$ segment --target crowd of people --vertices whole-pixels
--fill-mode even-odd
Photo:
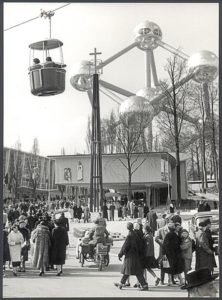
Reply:
[[[144,290],[149,290],[146,273],[149,272],[155,280],[155,285],[166,285],[173,286],[177,284],[182,288],[189,287],[189,282],[192,260],[195,259],[195,272],[204,272],[203,269],[208,269],[210,279],[215,278],[213,273],[216,266],[215,253],[211,231],[211,222],[209,218],[198,224],[198,230],[193,238],[183,226],[183,222],[179,211],[175,211],[174,205],[170,205],[169,210],[158,218],[157,213],[151,206],[150,210],[145,203],[132,200],[125,202],[104,202],[101,208],[100,219],[106,221],[115,221],[115,210],[117,210],[118,220],[131,220],[127,224],[128,234],[118,255],[120,261],[124,255],[121,281],[114,285],[121,289],[130,285],[130,276],[135,275],[138,281],[134,286]],[[68,234],[69,230],[69,222],[62,211],[67,210],[70,215],[70,221],[85,222],[91,222],[90,213],[88,205],[82,205],[73,201],[61,199],[49,202],[41,198],[36,201],[22,201],[15,204],[5,202],[3,217],[3,265],[4,270],[8,261],[14,277],[20,272],[26,272],[26,263],[30,254],[31,256],[32,266],[39,270],[39,277],[49,270],[56,269],[55,275],[60,276],[63,272],[66,256],[66,249],[69,244]],[[86,232],[83,242],[91,244],[93,248],[102,236],[96,236],[102,227],[107,240],[108,234],[106,228],[97,222],[90,232]],[[155,259],[154,248],[154,240],[159,246],[159,256]],[[56,218],[56,212],[60,211],[59,218]],[[157,272],[152,269],[160,269],[160,276]]]
[[[135,275],[138,281],[133,287],[140,287],[141,291],[149,290],[148,283],[146,279],[146,269],[155,279],[155,285],[165,285],[172,286],[177,285],[183,289],[187,288],[190,275],[193,271],[191,268],[192,259],[195,259],[195,274],[202,274],[206,268],[207,272],[209,278],[217,278],[213,274],[216,265],[213,241],[211,231],[211,220],[207,219],[199,223],[198,230],[193,238],[189,237],[189,232],[182,225],[182,219],[179,212],[168,214],[163,214],[162,219],[157,230],[153,231],[148,220],[143,226],[140,218],[135,223],[127,222],[128,235],[118,255],[120,261],[124,255],[124,260],[122,268],[122,277],[119,283],[115,283],[115,286],[121,289],[130,285],[128,276]],[[155,259],[154,252],[154,240],[159,246],[159,256]],[[155,268],[160,268],[160,277],[158,277],[152,269]],[[167,283],[165,283],[165,276],[169,277]],[[192,254],[195,250],[195,255]]]
[[[54,210],[49,211],[48,205],[45,201],[27,202],[23,200],[17,204],[4,207],[3,220],[3,270],[6,266],[6,262],[9,262],[9,268],[12,268],[13,275],[16,276],[18,272],[26,272],[26,261],[28,261],[28,255],[30,250],[33,267],[39,269],[39,276],[41,276],[47,271],[55,268],[57,271],[56,275],[59,276],[63,273],[62,267],[65,262],[66,254],[66,248],[69,244],[68,232],[69,230],[69,222],[62,211],[61,215],[56,219]]]

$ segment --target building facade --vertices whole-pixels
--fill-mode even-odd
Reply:
[[[149,207],[154,206],[165,205],[169,196],[172,200],[176,200],[177,191],[176,182],[176,161],[174,157],[168,153],[149,152],[147,153],[136,153],[131,156],[132,174],[132,194],[134,198],[141,198],[145,199]],[[49,158],[55,161],[55,184],[65,186],[65,195],[70,196],[89,197],[90,185],[90,169],[91,155],[61,155],[59,156],[49,156]],[[118,154],[102,154],[102,161],[103,187],[105,190],[112,189],[123,194],[127,195],[128,189],[128,176],[127,161],[125,156],[122,152]],[[182,199],[187,199],[186,161],[181,161],[181,195]],[[99,205],[95,203],[96,208],[97,210]]]
[[[26,195],[30,198],[36,197],[38,194],[42,195],[46,195],[50,192],[48,191],[57,189],[57,186],[55,184],[55,161],[49,158],[22,151],[17,149],[8,148],[4,147],[3,152],[3,174],[4,178],[3,191],[3,197],[5,198],[9,197],[15,199],[19,199]]]

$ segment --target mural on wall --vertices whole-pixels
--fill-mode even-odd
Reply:
[[[79,160],[77,167],[77,180],[79,181],[83,180],[83,167],[81,162]]]
[[[71,181],[71,168],[64,168],[64,180],[69,181]]]

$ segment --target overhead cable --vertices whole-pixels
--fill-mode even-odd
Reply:
[[[13,26],[9,27],[3,30],[6,31],[7,31],[14,28],[24,24],[30,22],[43,16],[43,12],[41,10],[41,14],[40,12],[39,16],[33,18],[17,24]],[[70,5],[71,4],[73,3],[69,3],[67,4],[66,4],[57,8],[53,10],[50,11],[54,12],[55,12],[55,11],[65,7],[66,6]]]

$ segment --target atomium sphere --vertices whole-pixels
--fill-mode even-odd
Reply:
[[[92,66],[91,62],[84,60],[78,63],[74,64],[73,68],[71,70],[70,74],[71,74],[70,78],[70,82],[73,87],[79,91],[84,91],[84,92],[92,88],[92,75],[93,69],[92,71]]]
[[[153,106],[149,104],[149,103],[144,97],[136,96],[132,96],[128,98],[120,105],[119,112],[121,115],[125,115],[129,116],[143,114],[146,119],[148,120],[152,119],[154,112]]]
[[[150,102],[151,101],[157,96],[161,94],[161,92],[162,92],[160,88],[148,87],[144,87],[144,88],[140,90],[135,94],[138,96],[140,96],[144,98]]]
[[[211,52],[206,50],[202,50],[190,56],[188,63],[189,72],[194,74],[193,78],[196,82],[200,83],[207,82],[212,82],[217,77],[218,73],[218,58],[215,54]]]
[[[158,47],[158,41],[161,41],[162,39],[162,32],[159,26],[156,24],[147,20],[148,21],[143,22],[136,26],[136,27],[134,30],[133,34],[135,42],[138,42],[138,48],[142,50],[150,50],[154,49]]]

